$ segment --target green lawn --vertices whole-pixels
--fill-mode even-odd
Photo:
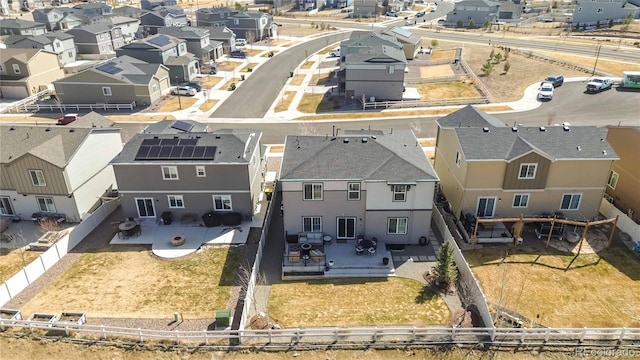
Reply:
[[[337,279],[300,282],[289,282],[272,285],[269,302],[269,315],[286,327],[340,326],[338,327],[377,325],[408,325],[421,326],[446,324],[450,318],[450,313],[444,301],[417,281],[403,278],[389,278],[387,279]]]

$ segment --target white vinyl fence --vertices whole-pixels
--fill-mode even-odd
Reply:
[[[65,255],[76,246],[92,231],[118,207],[120,203],[119,198],[104,202],[91,214],[79,224],[75,226],[73,230],[58,241],[50,248],[16,274],[10,278],[0,286],[0,306],[4,305],[38,278],[54,265]]]
[[[465,288],[464,295],[470,299],[460,299],[464,302],[469,302],[477,307],[480,316],[487,327],[494,327],[494,325],[488,305],[487,300],[479,283],[462,253],[454,238],[451,234],[441,212],[441,209],[436,207],[432,217],[433,222],[443,237],[444,241],[449,243],[453,249],[454,260],[460,274],[459,280],[461,288]],[[466,305],[471,305],[467,303]]]
[[[631,236],[631,240],[635,242],[640,241],[640,226],[634,220],[627,216],[627,214],[618,209],[611,203],[604,198],[603,198],[601,202],[600,211],[606,218],[611,218],[618,217],[617,227],[623,231]]]

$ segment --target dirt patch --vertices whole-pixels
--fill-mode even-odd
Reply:
[[[206,100],[199,108],[201,111],[206,112],[214,107],[218,102],[218,100]]]
[[[216,63],[217,69],[220,71],[232,71],[236,69],[241,64],[237,62],[227,61],[224,61]]]
[[[312,61],[307,61],[301,65],[300,68],[301,69],[310,69],[313,65],[316,62]]]
[[[296,74],[298,75],[294,75],[289,84],[290,85],[296,86],[300,86],[305,78],[306,76],[306,74]]]
[[[440,77],[450,76],[454,76],[456,74],[448,63],[443,65],[425,66],[421,66],[419,69],[421,78]]]
[[[432,52],[431,56],[431,60],[434,61],[445,60],[450,59],[454,59],[457,49],[439,50],[434,49]]]
[[[273,111],[278,112],[287,111],[296,93],[297,92],[291,91],[288,91],[284,92],[282,97],[279,99],[278,103]]]
[[[429,83],[415,84],[415,86],[422,97],[422,100],[429,101],[447,99],[475,98],[481,96],[472,84],[455,82],[448,82],[446,83]]]
[[[310,85],[324,85],[329,83],[330,79],[330,73],[323,73],[321,74],[313,74],[313,75],[310,81]]]
[[[198,78],[198,80],[202,82],[203,86],[205,89],[209,89],[213,87],[219,83],[222,79],[221,77],[211,76],[205,76],[207,77]]]

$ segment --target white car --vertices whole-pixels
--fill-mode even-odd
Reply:
[[[340,48],[337,48],[329,52],[329,56],[332,57],[340,57]]]
[[[191,87],[187,86],[180,86],[172,89],[171,92],[172,95],[193,96],[197,95],[197,90]]]
[[[409,19],[407,20],[405,20],[405,26],[409,26],[414,25],[416,24],[415,20]]]
[[[552,84],[544,82],[538,90],[538,93],[537,98],[541,100],[551,100],[553,97],[554,88]]]

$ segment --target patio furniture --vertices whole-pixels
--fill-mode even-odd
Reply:
[[[302,243],[300,246],[301,249],[307,251],[312,249],[312,245],[309,243]]]
[[[119,230],[124,231],[129,231],[134,229],[137,225],[138,224],[134,221],[124,221],[118,225]]]
[[[365,250],[362,246],[358,245],[356,245],[355,250],[356,255],[358,255],[359,256],[364,254],[364,250]]]
[[[300,251],[289,251],[289,252],[288,256],[289,262],[295,263],[300,261]]]
[[[309,255],[303,255],[302,258],[303,261],[305,266],[308,264],[310,258]]]
[[[187,213],[183,215],[182,214],[181,220],[181,224],[197,223],[198,218],[197,214],[193,213]]]
[[[323,241],[325,246],[330,245],[332,241],[332,237],[330,235],[327,235],[323,236]]]
[[[370,247],[369,249],[368,247],[368,251],[367,249],[369,255],[371,256],[375,254],[376,252],[376,248],[374,247]]]
[[[317,249],[314,249],[310,251],[310,257],[311,261],[315,263],[319,263],[324,261],[324,257],[325,255],[321,250]]]
[[[298,240],[301,244],[306,242],[311,244],[315,244],[319,245],[323,243],[324,234],[321,232],[302,232],[298,233]]]

